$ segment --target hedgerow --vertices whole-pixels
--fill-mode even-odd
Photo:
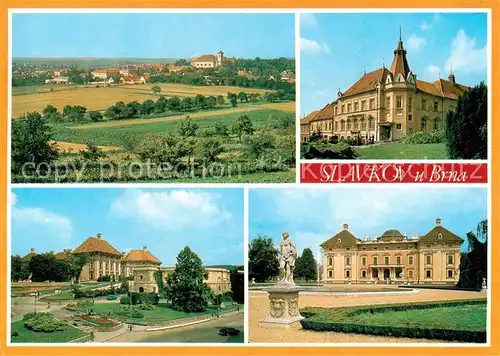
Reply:
[[[414,134],[406,137],[400,142],[410,144],[423,144],[442,143],[446,140],[444,130],[435,130],[433,131],[419,131]]]

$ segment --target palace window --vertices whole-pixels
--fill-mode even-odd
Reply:
[[[409,256],[408,259],[408,263],[409,265],[413,265],[414,261],[413,263],[414,260],[414,257],[413,256]]]
[[[397,256],[397,265],[401,265],[401,257],[399,256]]]
[[[350,270],[346,270],[345,272],[345,276],[346,278],[350,278]]]
[[[449,269],[448,271],[447,269],[447,277],[449,278],[453,278],[453,270]]]
[[[440,119],[436,118],[434,120],[434,130],[438,130],[439,128],[439,120]]]
[[[373,264],[376,265],[378,264],[378,258],[379,257],[375,256],[373,258]]]
[[[370,99],[370,104],[369,102],[370,110],[371,110],[375,108],[375,99]]]
[[[362,100],[364,101],[361,101],[361,110],[364,110],[362,111],[366,110],[366,100]]]
[[[408,121],[412,121],[412,116],[410,113],[408,116]]]
[[[347,109],[349,113],[352,111],[352,104],[350,103],[347,104]]]
[[[409,278],[413,278],[413,270],[409,270],[408,272],[408,276]]]
[[[454,263],[453,260],[453,255],[448,255],[447,258],[447,262],[448,264],[452,264]]]
[[[396,96],[396,108],[401,109],[402,107],[402,96]]]
[[[347,120],[347,130],[352,130],[352,124],[351,120]]]
[[[342,105],[341,110],[342,113],[345,113],[345,105]]]
[[[436,111],[437,113],[438,109],[438,101],[434,101],[433,106],[434,111]]]
[[[369,119],[369,127],[370,129],[374,129],[375,123],[373,119]]]
[[[433,256],[429,255],[424,256],[426,257],[426,264],[429,265],[432,263],[432,259],[431,257]]]
[[[354,130],[359,130],[359,123],[357,119],[355,119],[353,120],[354,126],[353,124]]]
[[[408,112],[410,112],[411,114],[412,110],[412,99],[410,96],[408,99]]]
[[[426,278],[432,278],[432,271],[429,269],[427,269],[426,272]]]
[[[425,118],[422,118],[421,121],[421,131],[426,131],[427,127],[427,123]]]
[[[402,128],[402,124],[396,124],[396,128],[397,130],[401,130]]]
[[[390,257],[386,256],[384,258],[384,264],[387,265],[389,264],[389,258]]]
[[[366,262],[366,257],[362,257],[362,265],[365,266],[367,261]]]
[[[361,128],[362,130],[366,130],[366,121],[365,119],[361,119]]]
[[[333,271],[331,270],[329,271],[328,272],[328,277],[332,278],[333,276]]]
[[[346,266],[350,266],[350,257],[346,257],[345,260]]]
[[[386,98],[387,102],[387,108],[390,109],[391,105],[391,99],[389,96]]]
[[[341,123],[341,131],[345,131],[346,125],[345,126],[345,121],[342,120]]]
[[[333,265],[333,259],[334,258],[330,257],[328,259],[328,265],[331,266]]]
[[[338,122],[335,122],[335,131],[338,131]]]
[[[366,278],[366,272],[364,269],[362,272],[362,278]]]
[[[355,112],[359,111],[359,102],[356,101],[354,104],[354,110]]]
[[[421,108],[423,110],[427,110],[427,103],[425,99],[422,99]]]
[[[334,110],[335,111],[335,115],[337,115],[337,107],[335,107]]]

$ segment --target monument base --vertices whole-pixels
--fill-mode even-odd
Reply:
[[[289,288],[280,286],[266,289],[268,293],[269,303],[269,314],[259,322],[260,327],[267,328],[296,328],[300,327],[299,321],[304,318],[300,315],[298,304],[299,293],[300,289],[293,287]]]

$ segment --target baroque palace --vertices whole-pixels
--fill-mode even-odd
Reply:
[[[381,236],[370,239],[366,236],[362,239],[358,238],[351,233],[347,224],[342,225],[344,229],[320,245],[322,249],[323,267],[321,280],[325,283],[400,283],[423,284],[457,284],[459,277],[460,255],[460,247],[464,240],[441,225],[441,219],[437,218],[434,227],[423,236],[413,233],[411,237],[396,230],[385,231]]]
[[[161,267],[162,262],[144,247],[140,250],[130,250],[128,253],[120,252],[107,241],[102,238],[102,234],[98,233],[96,237],[89,237],[73,251],[67,249],[54,255],[56,259],[63,259],[69,254],[79,255],[83,254],[87,255],[88,263],[83,267],[79,278],[81,282],[97,281],[100,276],[125,277],[134,277],[130,282],[130,290],[137,292],[158,292],[158,287],[157,278],[162,277],[164,286],[167,282],[168,274],[174,271],[175,267]],[[206,267],[207,274],[205,283],[217,294],[227,292],[231,290],[230,278],[230,271],[224,268],[220,268]],[[28,259],[36,255],[33,247],[30,252],[22,258]]]
[[[400,34],[399,39],[390,68],[383,67],[365,74],[349,88],[345,92],[338,91],[337,99],[327,105],[322,109],[313,112],[301,120],[301,142],[307,142],[313,132],[324,138],[330,138],[336,141],[343,139],[358,139],[365,143],[370,143],[378,141],[395,141],[418,131],[437,130],[442,129],[447,112],[455,108],[459,96],[470,88],[457,83],[451,69],[447,80],[441,78],[433,82],[417,80],[417,75],[411,71]]]

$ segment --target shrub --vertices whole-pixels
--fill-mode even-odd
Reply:
[[[115,295],[109,295],[105,298],[108,300],[117,300],[117,296]]]
[[[132,318],[136,319],[140,319],[144,318],[144,314],[142,313],[137,310],[133,310],[132,313]]]
[[[326,142],[322,140],[318,141],[312,141],[305,143],[301,145],[301,152],[302,158],[309,159],[355,159],[357,155],[351,146],[343,142],[335,144]]]
[[[55,316],[49,313],[33,313],[31,312],[24,315],[23,318],[24,325],[27,329],[38,332],[48,332],[63,331],[67,323],[64,321],[58,320]]]
[[[424,144],[441,143],[445,142],[445,134],[443,130],[436,130],[432,131],[419,131],[411,136],[405,137],[402,141],[402,143],[413,144]]]
[[[148,303],[144,304],[140,304],[138,308],[141,310],[154,310],[157,308],[153,305]]]

